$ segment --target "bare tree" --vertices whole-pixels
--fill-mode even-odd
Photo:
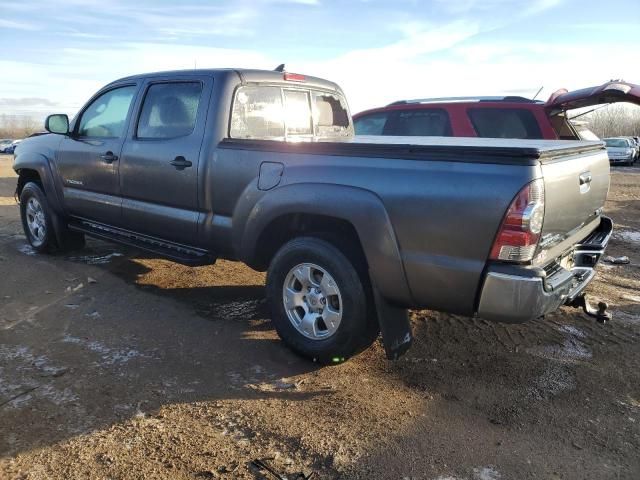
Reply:
[[[616,103],[598,109],[580,119],[587,121],[591,130],[601,138],[621,136],[640,136],[640,106],[623,103]]]
[[[10,138],[17,139],[26,137],[35,132],[43,130],[43,123],[34,117],[27,115],[12,115],[2,114],[0,117],[0,138]]]

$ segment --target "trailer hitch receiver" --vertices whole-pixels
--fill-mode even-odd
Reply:
[[[592,307],[589,302],[584,293],[575,298],[569,305],[576,308],[582,308],[585,314],[593,318],[598,322],[604,324],[612,319],[611,313],[607,311],[608,307],[607,303],[603,302],[598,302],[597,308]]]

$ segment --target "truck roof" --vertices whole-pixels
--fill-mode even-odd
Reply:
[[[212,68],[208,69],[192,69],[152,72],[133,75],[121,78],[110,83],[116,83],[124,81],[158,77],[166,78],[175,77],[181,77],[193,75],[222,76],[220,75],[237,75],[240,81],[250,83],[258,82],[265,83],[286,83],[288,84],[319,88],[342,92],[339,86],[335,83],[321,78],[300,74],[291,74],[296,76],[296,80],[287,79],[286,75],[292,73],[270,70],[231,68]]]

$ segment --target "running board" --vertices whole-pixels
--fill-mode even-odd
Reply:
[[[81,232],[91,236],[110,241],[147,251],[161,256],[176,262],[190,266],[207,265],[214,264],[217,258],[206,250],[199,249],[167,241],[130,231],[86,220],[79,219],[68,225],[69,229],[77,232]]]

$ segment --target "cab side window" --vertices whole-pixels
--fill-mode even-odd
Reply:
[[[198,82],[177,82],[173,83],[166,83],[154,84],[149,87],[145,96],[137,127],[136,137],[142,139],[166,139],[186,136],[192,133],[195,126],[200,99],[202,92],[202,84]]]
[[[117,138],[122,136],[126,127],[126,121],[131,104],[137,88],[136,86],[126,86],[110,90],[101,95],[90,104],[81,115],[78,130],[78,135],[82,137],[113,138]]]

